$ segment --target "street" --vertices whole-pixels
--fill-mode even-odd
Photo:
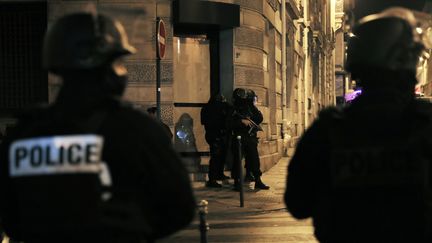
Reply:
[[[263,175],[263,181],[271,187],[269,191],[263,190],[253,190],[253,183],[245,185],[245,207],[241,208],[239,201],[239,193],[231,190],[232,185],[228,185],[225,183],[223,188],[218,189],[208,188],[204,187],[204,183],[194,183],[195,192],[198,202],[201,200],[207,200],[209,204],[208,209],[207,221],[211,227],[208,233],[208,242],[271,242],[275,243],[280,242],[313,243],[317,242],[313,234],[313,228],[310,220],[299,221],[293,218],[286,210],[283,200],[283,194],[285,189],[286,171],[288,161],[288,157],[284,157],[279,162]],[[156,242],[170,243],[171,242],[200,242],[199,221],[198,215],[194,221],[188,228],[177,233],[166,239],[161,240]]]

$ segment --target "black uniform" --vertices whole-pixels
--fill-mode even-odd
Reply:
[[[241,154],[245,157],[246,179],[250,178],[255,181],[255,189],[264,189],[268,190],[270,187],[264,184],[261,179],[260,161],[258,151],[258,141],[257,132],[263,130],[259,124],[263,121],[263,117],[261,113],[255,105],[257,97],[254,91],[250,89],[237,88],[233,92],[233,100],[234,106],[230,118],[230,125],[232,137],[233,151],[234,160],[238,162],[234,162],[232,168],[232,176],[234,179],[234,190],[240,190],[240,185],[239,180],[244,178],[239,178],[239,160],[239,151],[237,137],[241,135]],[[249,173],[253,174],[249,177]]]
[[[222,180],[227,178],[224,174],[224,167],[226,159],[227,151],[227,120],[229,109],[228,103],[223,101],[223,97],[216,98],[216,96],[211,98],[209,102],[201,108],[201,124],[203,124],[205,128],[205,138],[210,147],[210,152],[209,171],[208,175],[209,177],[209,181]]]
[[[166,124],[160,120],[159,123],[163,126],[166,131],[166,132],[169,137],[171,141],[173,137],[173,132],[172,134],[170,127]],[[156,118],[157,114],[156,115],[157,111],[157,107],[149,107],[147,110],[148,114],[149,114],[154,117]]]
[[[426,188],[425,174],[429,174],[429,168],[432,161],[431,149],[432,145],[432,104],[422,102],[412,99],[403,100],[387,92],[379,92],[372,94],[365,93],[349,107],[342,110],[332,108],[322,111],[318,119],[303,136],[289,165],[285,199],[288,209],[294,217],[302,219],[312,217],[314,221],[315,233],[320,242],[423,242],[424,227],[428,218],[427,197],[432,191]],[[384,94],[387,100],[377,107],[376,100],[381,100]]]
[[[376,242],[415,242],[424,243],[431,242],[432,221],[430,176],[432,161],[432,104],[419,101],[414,98],[417,65],[423,46],[419,24],[411,11],[401,8],[394,8],[363,18],[353,29],[353,37],[349,40],[346,66],[364,92],[349,105],[343,109],[329,108],[322,111],[318,118],[304,134],[298,144],[294,155],[289,165],[285,201],[288,209],[294,217],[301,219],[312,217],[315,228],[315,235],[322,242],[359,242],[363,243]]]
[[[12,132],[8,133],[0,149],[0,190],[3,196],[0,202],[0,216],[6,233],[12,238],[30,243],[64,242],[88,242],[137,243],[144,239],[151,240],[169,235],[190,223],[195,213],[195,202],[187,172],[171,143],[163,127],[150,117],[119,100],[126,86],[127,71],[125,65],[119,57],[134,53],[135,49],[127,43],[127,37],[120,23],[105,16],[86,13],[77,13],[64,16],[53,23],[45,36],[43,55],[44,67],[62,77],[63,83],[55,103],[47,107],[25,112]]]
[[[235,159],[238,158],[238,147],[237,136],[241,136],[241,149],[242,153],[245,158],[245,163],[246,171],[251,172],[255,178],[259,177],[263,174],[260,169],[260,162],[258,150],[258,139],[257,135],[258,129],[254,127],[245,126],[241,121],[247,117],[249,118],[258,125],[263,121],[263,117],[261,112],[255,106],[251,105],[241,106],[234,107],[231,123],[233,134],[232,138],[233,150],[233,155]],[[235,179],[239,178],[238,171],[238,167],[235,162],[232,169],[232,175]]]
[[[100,100],[93,104],[82,104],[77,107],[75,101],[67,106],[57,105],[37,111],[21,121],[2,147],[1,154],[1,190],[5,200],[1,200],[2,209],[1,213],[6,230],[13,238],[31,241],[50,238],[58,242],[75,239],[77,243],[87,238],[94,239],[98,242],[110,242],[109,238],[132,238],[127,242],[132,242],[133,237],[141,236],[156,238],[167,235],[189,223],[193,217],[195,204],[187,172],[177,154],[173,151],[170,140],[165,134],[164,129],[151,118],[125,104],[113,99]],[[112,183],[101,182],[102,171],[62,172],[61,164],[75,166],[78,170],[85,163],[97,163],[106,163]],[[47,143],[38,150],[36,144],[28,146],[27,152],[11,149],[11,145],[19,141],[35,141],[41,143],[43,137],[48,140],[55,138],[64,145],[62,157],[54,152],[55,148]],[[14,151],[29,168],[27,173],[10,175],[11,165],[19,160],[8,160]],[[101,156],[102,161],[97,161],[98,146],[79,142],[85,136],[97,136],[103,139],[103,150]],[[67,139],[72,139],[76,135],[77,146],[67,144]],[[52,173],[37,173],[37,170],[49,170],[50,166],[54,169]]]

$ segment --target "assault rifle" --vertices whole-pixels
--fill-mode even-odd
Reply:
[[[242,115],[236,111],[234,111],[233,116],[237,116],[241,119],[245,119],[249,121],[250,123],[251,121],[252,127],[251,125],[249,131],[248,129],[248,134],[252,134],[251,133],[255,128],[258,131],[263,131],[262,127],[254,122],[253,120],[246,116]]]

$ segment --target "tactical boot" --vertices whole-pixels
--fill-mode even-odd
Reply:
[[[261,179],[260,177],[256,177],[255,180],[256,178],[255,183],[255,189],[258,189],[269,190],[270,187],[264,184]]]
[[[218,182],[214,180],[210,180],[206,182],[206,187],[213,188],[221,188],[222,186],[221,184],[217,183]]]

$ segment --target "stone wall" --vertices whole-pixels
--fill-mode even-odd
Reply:
[[[240,27],[235,30],[234,43],[235,54],[234,65],[234,87],[246,87],[254,90],[258,96],[258,107],[263,114],[264,118],[262,126],[264,131],[259,133],[260,141],[259,148],[262,170],[266,170],[276,163],[283,153],[281,132],[282,122],[281,57],[281,20],[279,12],[279,1],[273,1],[264,0],[260,1],[233,1],[241,6],[241,20]]]

